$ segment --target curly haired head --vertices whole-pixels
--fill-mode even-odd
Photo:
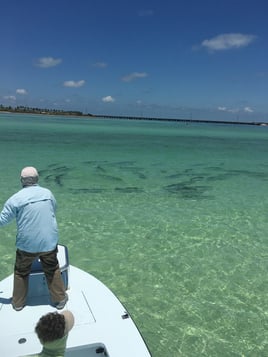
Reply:
[[[59,313],[55,312],[51,312],[41,317],[38,322],[35,328],[35,332],[37,333],[39,339],[42,343],[51,342],[58,339],[62,338],[64,336],[65,328],[65,319],[63,315]]]

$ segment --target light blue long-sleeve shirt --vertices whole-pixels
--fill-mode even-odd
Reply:
[[[0,227],[7,224],[14,219],[16,219],[17,226],[16,247],[21,250],[32,253],[53,251],[56,247],[58,242],[58,231],[56,218],[55,214],[56,210],[56,201],[51,191],[36,184],[36,185],[26,187],[17,192],[6,201],[0,216]]]

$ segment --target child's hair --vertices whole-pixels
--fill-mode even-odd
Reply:
[[[65,326],[65,316],[56,312],[51,312],[41,317],[38,322],[35,328],[35,332],[37,333],[39,339],[42,343],[51,342],[58,339],[62,338],[64,336]]]

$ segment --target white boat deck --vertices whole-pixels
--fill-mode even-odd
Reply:
[[[147,357],[151,356],[135,324],[122,305],[109,289],[98,280],[89,274],[73,266],[70,266],[68,275],[70,287],[67,291],[69,298],[65,308],[73,312],[75,319],[75,324],[68,337],[66,356],[71,357],[98,356],[123,357],[127,356],[136,357]],[[42,347],[34,331],[35,325],[42,315],[55,310],[50,304],[48,293],[43,274],[31,276],[27,304],[22,311],[17,312],[11,308],[10,299],[12,294],[13,280],[12,275],[0,282],[0,357],[15,357],[39,353]]]

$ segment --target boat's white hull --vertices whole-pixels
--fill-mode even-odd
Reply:
[[[115,295],[102,283],[91,275],[73,266],[68,266],[68,283],[70,287],[67,291],[69,296],[69,300],[65,308],[73,312],[75,319],[75,324],[69,335],[67,346],[66,356],[81,357],[101,356],[120,357],[130,356],[135,357],[147,357],[151,356],[135,324]],[[30,297],[25,308],[19,312],[14,311],[10,303],[10,298],[12,294],[13,280],[13,274],[0,282],[0,357],[16,357],[40,352],[42,347],[34,331],[36,323],[42,315],[55,310],[49,303],[49,299],[46,289],[40,288],[35,291],[35,285],[40,284],[40,274],[31,278],[30,291]]]

